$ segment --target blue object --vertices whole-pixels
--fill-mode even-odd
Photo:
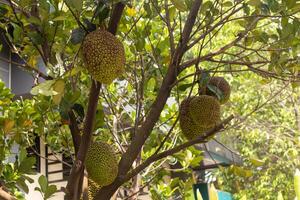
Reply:
[[[217,191],[218,195],[218,200],[233,200],[233,198],[231,194],[227,192],[217,190],[219,191]]]

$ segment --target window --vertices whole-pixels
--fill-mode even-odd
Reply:
[[[2,45],[2,49],[0,52],[0,58],[1,56],[0,63],[0,79],[5,83],[6,87],[10,88],[11,86],[11,65],[9,62],[11,59],[11,57],[9,49],[7,45],[5,45],[5,42],[2,36],[0,36],[0,42]]]

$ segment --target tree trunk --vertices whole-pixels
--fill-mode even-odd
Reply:
[[[137,200],[139,195],[140,184],[141,180],[141,176],[142,175],[138,174],[133,178],[132,190],[131,188],[129,200]],[[140,152],[134,164],[134,167],[136,167],[140,165],[141,161],[141,152]]]
[[[117,180],[112,184],[101,188],[99,192],[98,191],[96,198],[95,196],[94,200],[110,200],[121,185],[122,185],[123,181],[119,180]]]

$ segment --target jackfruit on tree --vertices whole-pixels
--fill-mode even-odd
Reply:
[[[83,58],[85,66],[90,74],[93,78],[101,83],[105,84],[109,84],[115,79],[119,77],[124,73],[125,69],[124,70],[125,62],[125,53],[123,44],[112,34],[107,31],[99,29],[88,34],[85,38],[83,42],[82,49]]]
[[[196,138],[198,136],[202,135],[208,130],[214,127],[201,127],[198,123],[194,122],[190,114],[189,107],[189,105],[192,99],[196,97],[191,97],[184,100],[183,100],[180,106],[180,110],[179,121],[180,127],[184,136],[189,140]]]
[[[206,95],[201,95],[196,97],[195,97],[190,101],[189,105],[189,109],[190,115],[193,121],[198,125],[204,128],[210,128],[216,125],[220,120],[220,102],[214,97]]]
[[[110,184],[114,181],[117,176],[118,172],[118,162],[117,157],[113,149],[109,144],[102,142],[95,142],[90,145],[90,146],[88,150],[86,159],[85,163],[86,169],[88,173],[89,178],[91,179],[101,186],[105,186]]]
[[[101,188],[101,186],[89,178],[88,181],[88,198],[89,200],[93,200],[96,194]],[[80,199],[81,200],[83,200],[82,196]]]

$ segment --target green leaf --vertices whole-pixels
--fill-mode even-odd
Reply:
[[[70,70],[65,72],[63,76],[63,78],[66,78],[71,77],[77,74],[81,71],[82,71],[82,68],[77,66],[75,67],[74,67]]]
[[[83,4],[83,0],[65,0],[65,1],[69,6],[77,11],[79,12],[77,13],[81,13]]]
[[[41,25],[41,20],[39,18],[32,16],[30,16],[27,20],[29,23],[37,25]]]
[[[16,183],[18,187],[20,187],[27,195],[29,191],[29,189],[26,183],[25,184],[25,179],[23,178],[19,178],[21,179],[18,179]]]
[[[30,32],[26,34],[30,37],[34,44],[38,45],[42,44],[44,40],[40,34],[36,32]]]
[[[19,163],[20,163],[27,157],[27,153],[26,149],[22,148],[21,148],[19,152]]]
[[[23,31],[21,27],[16,24],[13,24],[14,27],[13,34],[14,41],[17,43],[20,42],[23,36]]]
[[[65,15],[60,15],[62,16],[58,16],[53,19],[53,21],[63,21],[67,19],[67,16]]]
[[[258,7],[263,3],[259,0],[249,0],[248,5],[255,6],[253,7]]]
[[[224,100],[224,95],[222,91],[223,90],[221,90],[216,86],[208,84],[207,87],[210,91],[214,93],[220,101]]]
[[[109,15],[110,11],[110,8],[108,7],[107,6],[105,3],[101,2],[99,2],[96,9],[94,17],[96,18],[98,17],[100,23],[104,21]]]
[[[44,199],[47,199],[50,198],[56,191],[57,193],[57,189],[56,185],[51,185],[49,186],[48,186],[46,191],[45,194]]]
[[[222,4],[224,8],[225,7],[229,7],[233,6],[233,3],[231,1],[227,1]]]
[[[51,89],[53,84],[54,84],[56,80],[48,80],[46,81],[42,83],[41,83],[33,88],[32,89],[30,93],[33,95],[36,95],[41,94],[47,96],[51,96],[56,94],[56,92],[55,92]]]
[[[184,84],[179,86],[178,89],[180,91],[184,91],[189,88],[192,87],[193,83],[187,83],[189,84]]]
[[[287,8],[293,8],[296,4],[296,0],[286,0],[285,3],[286,1]]]
[[[250,158],[250,161],[254,166],[259,167],[264,165],[266,163],[264,161],[259,159],[255,157],[251,157],[253,158]]]
[[[173,21],[175,17],[176,11],[176,10],[175,6],[171,6],[169,9],[169,13],[170,21]]]
[[[156,86],[156,82],[155,77],[154,79],[153,77],[149,79],[147,83],[147,89],[148,91],[152,91],[153,92],[154,91]]]
[[[20,164],[18,168],[18,171],[21,173],[28,173],[32,171],[32,168],[33,166],[36,162],[35,157],[28,157],[24,159]]]
[[[187,8],[184,1],[182,0],[171,0],[171,1],[176,8],[180,11],[182,12],[187,11]]]
[[[0,17],[3,17],[7,12],[8,14],[8,9],[6,8],[2,5],[0,5]]]
[[[53,95],[53,100],[54,104],[59,105],[61,101],[64,94],[65,88],[65,81],[62,79],[58,79],[53,85],[53,90],[58,94]]]
[[[30,183],[34,183],[34,181],[31,177],[24,175],[22,176]]]
[[[46,193],[48,185],[48,182],[45,176],[43,175],[41,175],[38,180],[40,187],[41,191],[44,193]]]

